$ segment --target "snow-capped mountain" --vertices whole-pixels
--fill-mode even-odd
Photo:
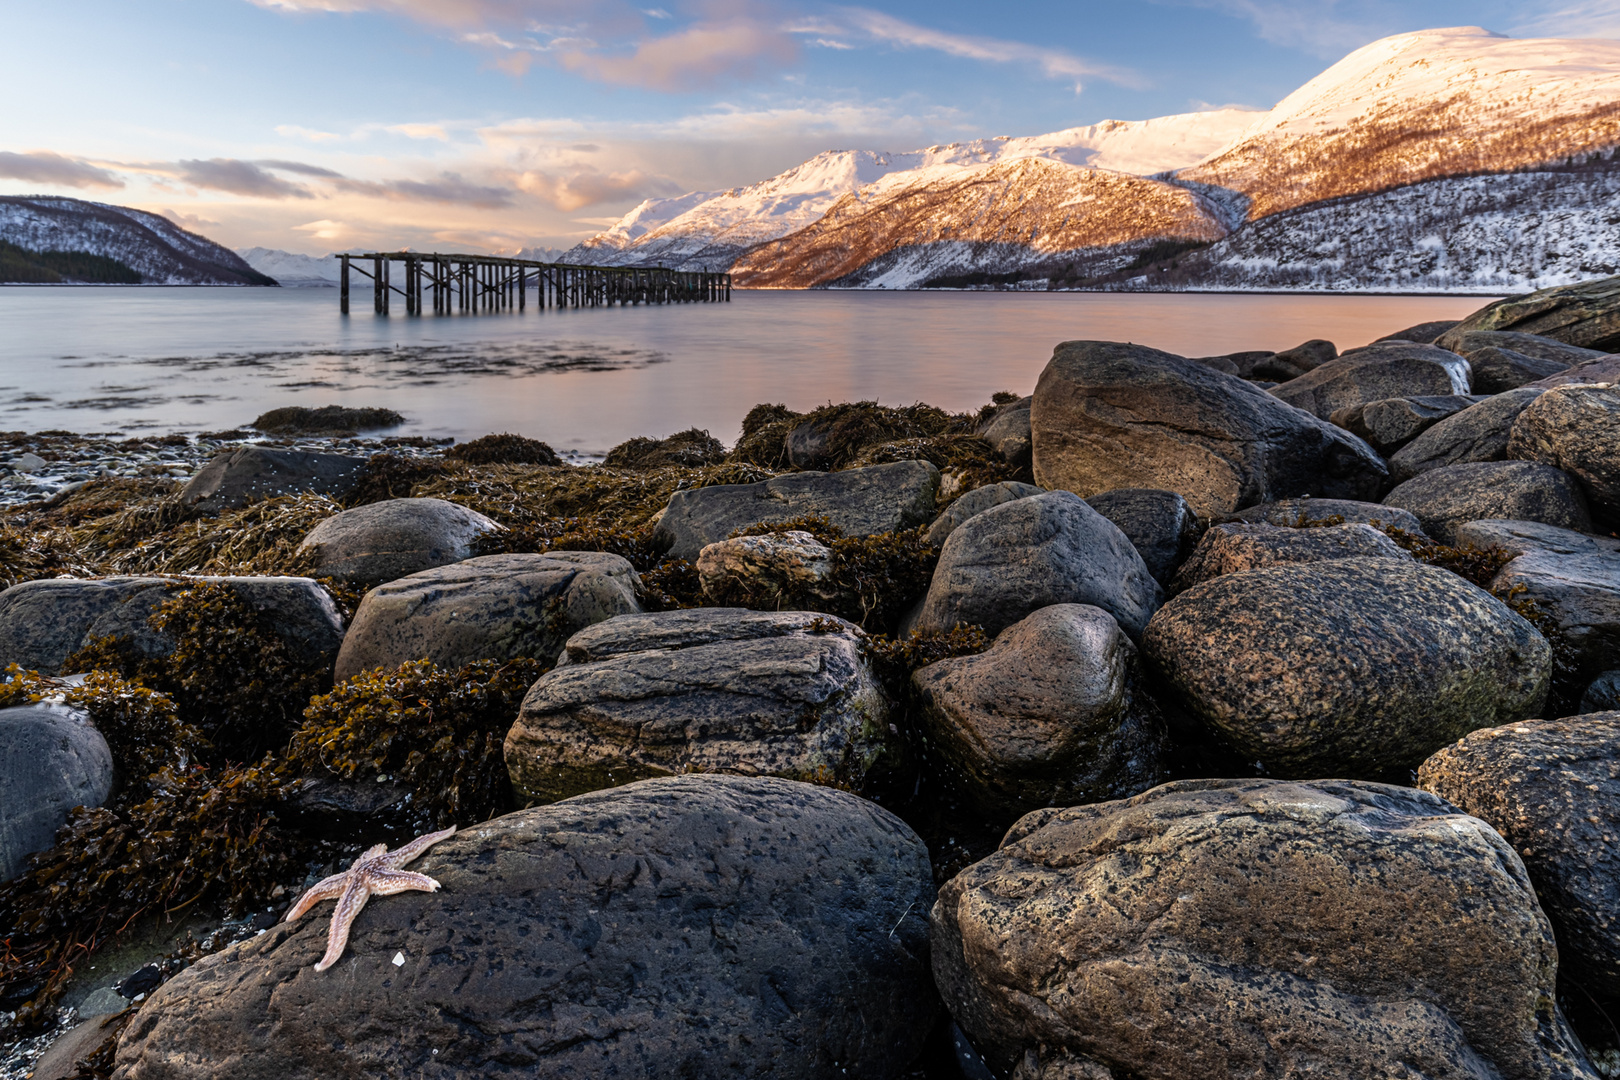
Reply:
[[[1362,270],[1417,288],[1475,287],[1440,282],[1467,279],[1484,289],[1510,271],[1494,251],[1463,249],[1518,228],[1565,228],[1559,213],[1594,214],[1570,202],[1600,180],[1501,181],[1510,174],[1586,157],[1620,145],[1620,40],[1508,39],[1471,26],[1392,36],[1354,52],[1266,112],[1225,110],[1130,122],[1111,121],[1042,136],[977,140],[902,154],[830,151],[771,179],[744,188],[644,202],[610,229],[566,253],[566,261],[734,270],[739,284],[757,287],[909,287],[973,274],[1083,281],[1122,270],[1155,241],[1223,241],[1188,262],[1231,287],[1281,287],[1319,257],[1322,281],[1350,281]],[[1376,248],[1345,254],[1342,271],[1330,272],[1333,255],[1309,253],[1350,231]],[[1568,262],[1562,256],[1524,264],[1524,288],[1553,283]],[[1436,263],[1433,244],[1414,222],[1457,229],[1466,218],[1469,229],[1440,239],[1447,261]],[[1618,249],[1563,243],[1559,251],[1586,251],[1579,261],[1605,264]],[[1512,195],[1557,190],[1545,214]],[[1401,195],[1390,189],[1462,177],[1480,178]],[[1260,225],[1285,212],[1295,215],[1261,230]]]
[[[251,247],[237,250],[237,254],[255,270],[272,278],[285,287],[337,287],[340,277],[340,264],[334,255],[316,257],[263,247]]]
[[[275,280],[257,271],[235,253],[199,235],[186,231],[163,216],[129,208],[57,196],[0,197],[0,239],[32,251],[77,251],[114,258],[138,272],[146,284],[273,285]]]

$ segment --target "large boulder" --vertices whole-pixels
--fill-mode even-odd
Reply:
[[[41,703],[0,709],[0,881],[9,881],[25,869],[29,855],[52,847],[55,835],[75,806],[98,807],[108,798],[114,780],[113,761],[106,741],[83,712],[59,704]]]
[[[1233,520],[1292,527],[1303,527],[1337,519],[1341,523],[1362,523],[1378,528],[1395,528],[1422,536],[1422,527],[1416,516],[1407,511],[1377,503],[1332,499],[1289,499],[1247,508],[1232,516]]]
[[[1605,671],[1620,667],[1620,555],[1610,551],[1591,551],[1569,554],[1543,549],[1524,552],[1503,567],[1491,584],[1494,592],[1532,603],[1543,618],[1542,625],[1561,657],[1560,671],[1554,688],[1565,705],[1573,705],[1584,686]]]
[[[1545,377],[1527,385],[1538,388],[1547,389],[1563,386],[1613,384],[1620,381],[1620,355],[1607,355],[1577,364],[1556,374]]]
[[[1474,395],[1446,395],[1383,399],[1335,410],[1330,417],[1331,422],[1361,437],[1379,453],[1388,456],[1437,423],[1485,399]]]
[[[1537,720],[1477,731],[1432,755],[1418,770],[1418,784],[1497,829],[1523,859],[1542,905],[1557,931],[1561,967],[1574,983],[1596,998],[1620,1002],[1620,842],[1620,713],[1610,712],[1551,721]]]
[[[1474,391],[1480,394],[1495,394],[1530,384],[1567,370],[1571,365],[1563,362],[1524,355],[1511,349],[1491,347],[1477,350],[1468,357],[1474,374]]]
[[[222,584],[259,614],[260,628],[287,643],[294,658],[308,668],[330,671],[343,638],[343,624],[329,594],[310,578],[273,576],[199,577],[117,577],[101,579],[49,579],[23,583],[0,593],[0,663],[14,662],[25,668],[47,674],[62,674],[68,656],[99,638],[121,639],[139,654],[153,659],[169,655],[177,645],[173,637],[152,628],[147,621],[165,601],[192,585]]]
[[[1388,342],[1353,350],[1297,378],[1285,382],[1269,391],[1281,400],[1325,419],[1339,410],[1384,399],[1432,395],[1468,395],[1471,391],[1471,373],[1466,361],[1455,353],[1430,345]]]
[[[1279,563],[1309,563],[1351,558],[1411,559],[1404,550],[1383,532],[1367,524],[1353,523],[1311,528],[1295,528],[1265,524],[1223,523],[1209,529],[1175,578],[1170,591],[1175,594],[1218,576]]]
[[[1534,627],[1495,597],[1447,571],[1406,560],[1359,558],[1313,563],[1285,563],[1219,576],[1181,593],[1156,614],[1142,639],[1142,650],[1181,706],[1250,762],[1258,762],[1274,775],[1380,777],[1413,767],[1438,748],[1471,730],[1536,716],[1547,694],[1551,665],[1550,645]]]
[[[1620,524],[1620,389],[1590,386],[1568,386],[1548,390],[1523,410],[1514,422],[1507,452],[1511,458],[1541,462],[1555,467],[1574,477],[1580,484],[1593,515],[1601,523],[1612,527]]]
[[[932,916],[935,979],[954,1017],[998,1075],[1027,1080],[1181,1080],[1246,1077],[1420,1078],[1443,1080],[1597,1080],[1554,1002],[1559,950],[1517,855],[1490,827],[1426,793],[1399,787],[1338,781],[1186,780],[1120,802],[1031,812],[1008,832],[999,850],[943,885]]]
[[[687,776],[656,780],[496,818],[438,843],[407,869],[437,878],[443,889],[375,898],[359,913],[337,970],[313,970],[326,945],[328,906],[201,960],[155,991],[121,1039],[116,1074],[124,1080],[324,1080],[332,1077],[489,1078],[687,1077],[699,1080],[760,1076],[794,1080],[899,1076],[921,1048],[939,1006],[929,982],[927,911],[934,895],[927,849],[913,832],[885,809],[840,791],[766,778]]]
[[[785,522],[811,515],[824,516],[848,537],[892,532],[926,523],[932,518],[940,480],[939,469],[929,462],[910,460],[827,473],[805,472],[787,474],[753,484],[712,486],[675,492],[655,527],[654,540],[678,558],[694,561],[702,548],[746,527],[767,522]]]
[[[930,752],[939,754],[958,786],[982,811],[1004,822],[1032,809],[1120,798],[1145,790],[1160,780],[1165,734],[1156,706],[1142,687],[1137,650],[1109,613],[1088,605],[1061,604],[1044,607],[1000,633],[988,652],[940,660],[916,670],[912,681],[925,707]]]
[[[1129,488],[1103,492],[1085,500],[1091,507],[1118,527],[1133,544],[1157,582],[1167,584],[1198,542],[1200,522],[1188,502],[1178,493],[1155,489]]]
[[[468,507],[434,498],[403,498],[382,501],[344,511],[320,522],[302,541],[297,553],[311,561],[314,576],[334,577],[349,584],[368,587],[425,570],[465,560],[475,554],[475,542],[482,536],[501,528],[494,521]]]
[[[1145,487],[1181,492],[1200,516],[1224,514],[1259,503],[1306,495],[1358,499],[1377,498],[1387,476],[1383,461],[1362,440],[1243,381],[1181,357],[1140,346],[1106,342],[1073,341],[1060,344],[1039,379],[1032,408],[1035,481],[1050,489],[1066,489],[1085,497],[1120,488]]]
[[[837,618],[806,612],[763,612],[711,607],[609,619],[570,640],[565,662],[533,684],[507,737],[504,752],[514,787],[522,798],[549,801],[658,775],[700,771],[779,776],[866,790],[890,777],[900,762],[900,748],[881,688],[861,652],[861,630]]]
[[[1563,471],[1548,465],[1522,461],[1497,461],[1456,464],[1428,470],[1394,488],[1385,498],[1385,504],[1411,511],[1421,522],[1426,533],[1443,544],[1454,544],[1456,528],[1466,522],[1492,518],[1537,521],[1579,531],[1589,531],[1591,522],[1585,498],[1573,480]]]
[[[215,513],[277,496],[308,492],[340,497],[355,489],[367,464],[367,458],[349,455],[249,446],[222,451],[182,487],[180,501],[197,513]]]
[[[930,525],[925,535],[927,543],[941,547],[952,531],[963,522],[984,511],[1000,504],[1042,493],[1044,489],[1034,485],[1013,481],[1004,481],[971,490],[958,497]]]
[[[1451,348],[1472,331],[1511,331],[1542,336],[1567,344],[1607,352],[1620,351],[1620,276],[1590,280],[1572,285],[1554,287],[1497,301],[1472,314],[1437,340],[1440,347]]]
[[[1431,469],[1472,462],[1506,460],[1511,430],[1518,416],[1545,391],[1526,387],[1503,392],[1436,423],[1390,457],[1388,464],[1393,479],[1399,484]]]
[[[340,682],[372,668],[391,669],[406,661],[426,658],[443,668],[457,668],[479,660],[527,657],[553,663],[570,635],[594,623],[640,610],[636,597],[641,581],[631,565],[620,556],[595,551],[484,556],[421,572],[374,588],[362,600],[337,658],[335,676]]]
[[[1110,613],[1134,640],[1162,601],[1162,591],[1134,546],[1123,532],[1070,491],[1053,491],[993,507],[961,524],[946,541],[915,627],[922,631],[946,631],[958,625],[978,625],[994,635],[1039,608],[1061,603],[1092,604]]]

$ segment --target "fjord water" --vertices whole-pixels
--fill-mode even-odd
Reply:
[[[735,292],[731,303],[536,312],[506,314],[436,317],[340,315],[334,289],[0,287],[0,429],[138,433],[217,430],[239,426],[274,406],[335,404],[391,407],[409,419],[395,434],[466,437],[508,430],[546,440],[560,451],[593,456],[634,435],[661,436],[697,425],[730,444],[746,411],[757,402],[780,402],[802,411],[828,402],[875,399],[887,404],[929,403],[951,410],[975,409],[999,389],[1028,394],[1057,341],[1083,338],[1131,341],[1183,355],[1210,355],[1250,349],[1284,349],[1318,336],[1348,349],[1418,322],[1462,317],[1491,300],[1479,297],[934,292]]]

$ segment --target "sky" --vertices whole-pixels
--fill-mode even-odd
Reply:
[[[0,66],[0,193],[65,195],[151,210],[231,247],[266,246],[311,254],[376,248],[513,252],[524,247],[567,247],[595,233],[646,198],[739,187],[777,174],[826,149],[901,151],[975,137],[1039,134],[1110,119],[1135,120],[1226,106],[1266,109],[1350,51],[1392,33],[1471,24],[1516,37],[1620,37],[1620,0],[1029,0],[1021,4],[907,0],[851,5],[799,0],[350,0],[0,0],[4,61]]]

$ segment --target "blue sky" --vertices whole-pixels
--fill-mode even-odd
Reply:
[[[1140,119],[1225,105],[1266,108],[1351,50],[1390,33],[1473,24],[1514,36],[1620,36],[1620,0],[1220,0],[818,3],[806,0],[109,0],[57,4],[0,0],[6,62],[0,65],[0,194],[58,193],[156,210],[231,246],[263,245],[312,252],[376,245],[497,249],[574,243],[647,197],[736,186],[767,177],[825,149],[904,150],[969,137],[1036,134],[1106,119]]]

